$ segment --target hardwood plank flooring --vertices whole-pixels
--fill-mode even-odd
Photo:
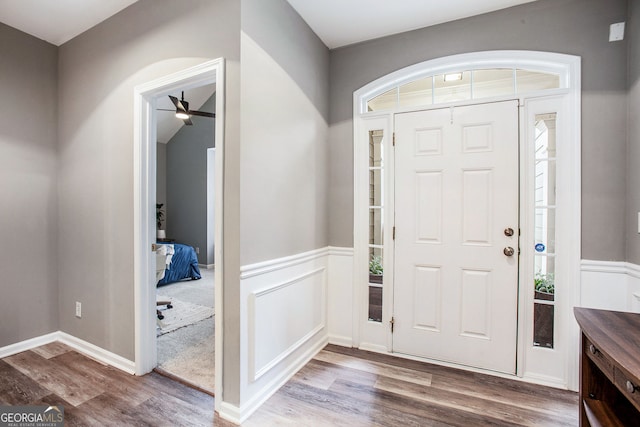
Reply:
[[[301,427],[344,426],[354,427],[413,426],[578,426],[578,398],[576,393],[384,355],[329,345],[289,381],[242,425],[250,427],[291,426]],[[65,426],[234,426],[213,414],[214,398],[156,373],[136,377],[95,361],[60,343],[53,343],[0,360],[0,405],[56,404],[65,406]]]
[[[213,426],[213,415],[214,401],[212,397],[155,373],[137,377],[95,361],[60,343],[54,343],[14,355],[0,360],[0,405],[63,405],[65,412],[65,426],[195,426]]]
[[[311,427],[336,426],[461,426],[578,426],[578,398],[577,393],[550,388],[507,379],[347,348],[329,345],[300,371],[242,425],[252,427],[279,426],[307,426]],[[225,427],[234,425],[216,416],[215,424]]]

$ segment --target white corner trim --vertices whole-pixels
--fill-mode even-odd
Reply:
[[[8,357],[15,354],[54,342],[58,341],[65,344],[86,356],[105,364],[114,367],[130,374],[135,374],[135,363],[132,361],[88,342],[61,331],[57,331],[48,334],[26,340],[0,348],[0,358]]]
[[[59,336],[59,332],[54,332],[29,339],[0,348],[0,359],[11,356],[18,353],[30,350],[34,348],[54,342],[58,340]]]
[[[240,268],[241,273],[240,276],[241,280],[264,274],[294,266],[299,264],[319,258],[328,254],[329,249],[325,247],[306,252],[262,262],[246,265]]]
[[[241,409],[236,405],[231,404],[220,400],[218,411],[218,415],[223,419],[237,425],[241,423],[240,419],[241,417]]]
[[[130,360],[90,343],[81,339],[60,331],[58,334],[58,340],[63,343],[73,348],[83,354],[107,365],[114,367],[130,374],[135,374],[135,362]]]

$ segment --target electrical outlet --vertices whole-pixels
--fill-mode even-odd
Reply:
[[[199,253],[199,247],[196,247],[195,250],[198,255]]]
[[[75,311],[75,316],[79,318],[81,318],[82,313],[82,309],[81,302],[76,302]]]

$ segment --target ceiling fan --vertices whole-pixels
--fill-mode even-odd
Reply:
[[[183,120],[186,125],[193,125],[193,122],[191,120],[191,116],[199,116],[204,117],[215,118],[215,113],[193,110],[189,110],[189,103],[184,100],[184,90],[181,96],[181,100],[171,95],[168,95],[170,99],[175,106],[176,107],[175,112],[176,117]],[[174,110],[158,109],[164,111],[174,111]]]

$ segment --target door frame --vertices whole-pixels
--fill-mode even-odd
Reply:
[[[215,243],[214,254],[216,266],[214,275],[215,279],[215,365],[218,370],[222,365],[222,345],[223,341],[222,314],[223,241],[222,236],[223,224],[224,154],[224,136],[225,62],[224,58],[217,58],[134,87],[134,287],[135,347],[135,375],[144,375],[157,366],[155,286],[150,286],[155,276],[155,253],[150,249],[156,238],[156,230],[155,218],[157,150],[156,125],[156,99],[173,91],[187,89],[215,83],[216,87],[215,107],[216,119],[214,136],[216,149],[215,168]],[[222,375],[216,375],[215,391],[222,391]]]
[[[393,284],[392,268],[393,260],[385,259],[382,323],[367,320],[368,286],[368,252],[367,248],[368,230],[367,202],[368,182],[368,161],[368,145],[363,137],[368,130],[384,128],[389,141],[393,131],[393,115],[397,113],[498,101],[516,98],[520,99],[520,157],[521,195],[527,194],[523,177],[529,170],[530,160],[523,150],[527,140],[526,120],[529,100],[554,96],[561,99],[564,135],[567,143],[564,162],[565,174],[564,186],[572,189],[563,207],[562,222],[558,222],[558,239],[566,243],[561,252],[565,263],[562,274],[567,284],[562,300],[558,302],[558,324],[556,341],[568,343],[559,357],[565,366],[563,378],[554,378],[533,372],[528,366],[536,356],[526,344],[527,310],[533,311],[533,306],[528,307],[527,291],[524,287],[530,279],[523,280],[526,269],[520,267],[518,309],[517,378],[574,390],[578,389],[578,365],[579,333],[572,316],[571,308],[579,303],[581,230],[581,175],[580,162],[581,154],[581,58],[576,56],[546,52],[522,51],[489,51],[455,55],[427,61],[398,70],[372,82],[354,92],[354,245],[353,272],[354,288],[353,339],[354,346],[368,350],[388,353],[392,352],[391,320]],[[442,104],[416,108],[396,108],[383,111],[367,112],[367,101],[398,86],[425,76],[484,68],[518,68],[556,73],[560,76],[560,89],[462,102],[453,104]],[[527,197],[521,197],[520,206],[521,242],[527,242],[525,214],[529,208],[526,204]],[[385,224],[393,224],[393,199],[387,202]],[[393,250],[393,242],[385,237],[385,252],[388,259]],[[393,151],[389,150],[386,159],[393,164]]]

